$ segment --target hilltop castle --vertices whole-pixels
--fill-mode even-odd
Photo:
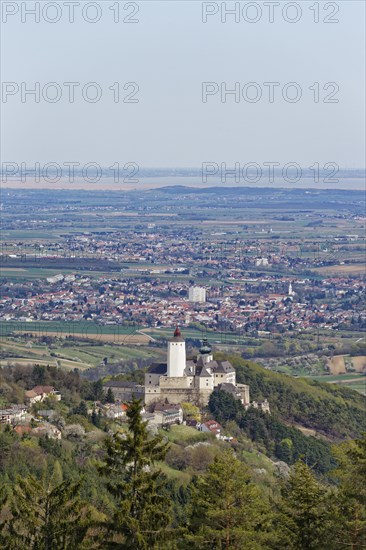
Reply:
[[[189,401],[202,405],[206,405],[215,387],[219,387],[231,393],[237,398],[241,400],[244,405],[249,404],[249,386],[236,383],[236,371],[228,361],[214,361],[210,346],[205,338],[197,356],[194,360],[187,360],[185,342],[177,326],[173,338],[168,341],[167,358],[167,363],[153,364],[145,375],[145,404],[158,400],[167,400],[171,403],[179,403],[183,401]]]
[[[241,401],[246,408],[250,405],[249,386],[236,383],[236,372],[229,361],[214,361],[211,348],[205,339],[197,357],[187,361],[185,340],[182,336],[179,328],[177,327],[172,338],[168,341],[167,358],[167,363],[152,364],[145,376],[145,385],[139,385],[131,382],[117,381],[110,381],[105,384],[105,389],[111,388],[116,398],[122,401],[129,401],[133,395],[143,399],[146,404],[167,401],[174,404],[188,401],[201,406],[207,405],[210,395],[216,387],[228,392]],[[254,407],[259,405],[253,403]]]

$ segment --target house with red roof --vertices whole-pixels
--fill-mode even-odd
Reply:
[[[29,390],[25,392],[25,400],[27,404],[31,405],[37,402],[42,402],[49,397],[52,397],[59,401],[61,400],[61,395],[59,391],[55,391],[54,387],[50,386],[44,386],[38,385]]]
[[[216,438],[220,438],[222,430],[222,426],[216,421],[214,420],[210,420],[206,422],[201,424],[199,428],[199,431],[214,434]]]

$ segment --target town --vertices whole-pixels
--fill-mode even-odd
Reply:
[[[39,321],[59,321],[65,323],[93,321],[103,326],[111,325],[116,327],[133,323],[141,328],[156,327],[172,327],[178,323],[188,327],[195,322],[213,330],[226,330],[240,334],[250,334],[254,336],[262,333],[324,329],[341,330],[364,330],[366,326],[366,313],[363,307],[366,287],[364,282],[351,277],[325,277],[321,280],[309,278],[296,279],[288,276],[273,276],[247,277],[247,271],[243,266],[234,270],[226,269],[227,284],[206,285],[203,289],[206,298],[189,299],[189,290],[198,288],[188,281],[160,280],[158,274],[150,273],[154,279],[148,281],[143,277],[126,278],[121,276],[95,277],[80,274],[58,275],[49,278],[22,282],[4,282],[0,305],[0,320],[5,321],[16,321],[22,323],[35,323]],[[32,330],[30,325],[24,325],[24,331]]]

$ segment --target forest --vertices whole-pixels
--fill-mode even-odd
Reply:
[[[238,356],[226,356],[236,368],[238,381],[250,385],[252,399],[269,399],[271,407],[271,415],[251,407],[247,410],[227,392],[214,390],[206,411],[190,409],[190,413],[217,420],[222,425],[224,434],[234,436],[223,442],[186,426],[173,426],[169,429],[152,430],[141,416],[142,402],[135,400],[129,404],[126,422],[122,424],[104,419],[90,411],[90,403],[99,400],[113,400],[113,396],[103,394],[103,380],[91,382],[81,376],[78,371],[65,372],[54,367],[36,366],[25,373],[23,367],[1,369],[1,398],[3,402],[22,402],[24,390],[37,384],[52,384],[61,391],[63,398],[60,402],[47,401],[46,407],[55,410],[54,422],[63,430],[62,440],[17,433],[10,425],[2,426],[0,432],[0,547],[8,550],[109,549],[151,549],[176,550],[192,548],[252,550],[271,549],[359,549],[366,545],[366,491],[363,483],[366,471],[365,398],[353,391],[270,372]],[[299,427],[312,426],[315,435],[305,435]]]

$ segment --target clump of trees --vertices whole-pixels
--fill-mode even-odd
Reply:
[[[270,414],[251,407],[246,410],[240,402],[227,392],[216,389],[209,398],[209,408],[213,416],[224,425],[230,421],[234,421],[239,428],[254,442],[266,450],[268,455],[291,464],[304,457],[316,472],[325,474],[334,467],[335,462],[331,452],[331,445],[326,441],[310,436],[306,436],[299,430],[284,423],[278,413]]]

